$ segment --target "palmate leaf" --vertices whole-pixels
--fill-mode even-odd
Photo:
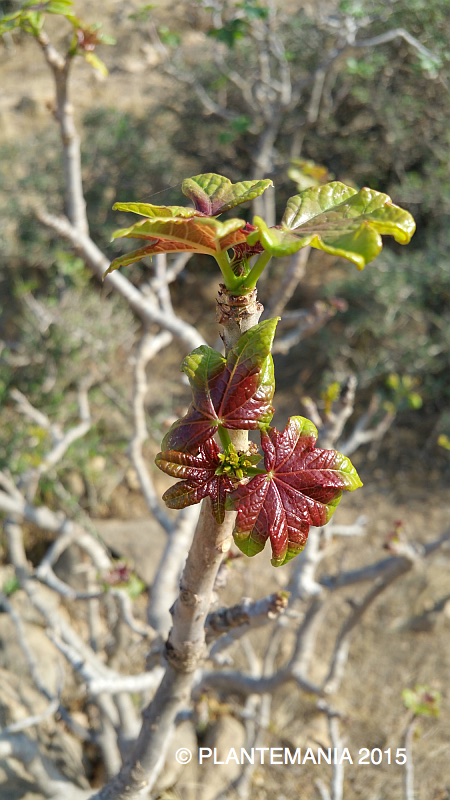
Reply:
[[[117,202],[112,209],[135,213],[147,218],[131,227],[115,231],[113,238],[126,237],[147,240],[149,244],[117,258],[113,261],[104,276],[117,268],[124,267],[144,258],[161,253],[188,252],[214,255],[222,268],[220,257],[229,248],[246,243],[247,235],[255,228],[236,217],[223,222],[216,220],[217,216],[262,194],[273,183],[269,179],[245,181],[234,184],[224,176],[211,173],[207,173],[186,179],[182,185],[182,192],[194,202],[194,208],[183,206],[159,206],[136,202]],[[250,249],[250,255],[257,252]],[[228,282],[234,282],[233,276]]]
[[[217,522],[222,523],[224,519],[226,495],[236,487],[237,481],[224,474],[217,475],[216,471],[220,465],[219,448],[213,439],[208,439],[195,456],[177,451],[167,450],[160,452],[155,459],[156,464],[161,470],[170,475],[185,480],[174,485],[164,493],[163,499],[169,508],[180,509],[190,505],[198,503],[204,498],[209,496],[211,500],[213,513]]]
[[[269,227],[260,217],[255,217],[253,222],[257,230],[249,235],[248,241],[251,246],[258,240],[271,255],[282,256],[293,254],[305,246],[313,246],[326,252],[346,258],[355,264],[360,270],[380,253],[382,246],[381,235],[392,235],[397,242],[404,244],[409,242],[415,231],[415,222],[408,212],[394,205],[388,196],[367,188],[358,191],[339,182],[332,182],[319,187],[312,187],[289,199],[280,227]]]
[[[328,522],[339,502],[344,490],[355,490],[362,485],[358,475],[348,458],[335,450],[316,448],[317,430],[313,423],[304,417],[295,416],[290,418],[283,433],[272,427],[262,433],[262,444],[266,472],[253,477],[248,483],[239,485],[237,489],[226,498],[226,509],[238,510],[234,534],[235,543],[246,555],[252,556],[262,551],[269,537],[273,553],[271,562],[275,567],[284,564],[303,550],[311,526],[322,526]]]
[[[183,362],[182,370],[188,376],[192,390],[192,404],[186,415],[175,423],[163,440],[162,450],[171,449],[186,452],[194,452],[222,426],[227,429],[255,429],[268,425],[273,415],[272,400],[275,388],[273,362],[270,353],[278,319],[268,319],[245,332],[225,358],[210,347],[202,346],[188,355]]]
[[[206,173],[184,180],[182,187],[183,193],[192,200],[197,211],[209,216],[215,216],[223,213],[234,207],[254,199],[262,194],[272,183],[271,179],[244,181],[233,184],[227,177],[212,173]]]
[[[113,260],[105,275],[113,270],[130,264],[143,258],[160,253],[185,252],[192,252],[218,256],[227,248],[246,241],[247,232],[243,230],[246,221],[235,218],[221,222],[213,218],[196,214],[190,209],[193,214],[189,217],[185,213],[186,209],[178,216],[169,216],[156,219],[146,219],[130,227],[118,230],[113,234],[113,238],[127,237],[145,240],[150,243],[128,254],[123,255]],[[133,206],[137,204],[126,204]]]

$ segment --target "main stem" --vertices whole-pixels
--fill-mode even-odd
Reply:
[[[217,574],[224,555],[230,549],[236,513],[227,512],[223,524],[217,524],[212,513],[210,499],[203,500],[199,519],[181,579],[179,595],[172,610],[173,624],[165,647],[166,669],[161,683],[153,698],[144,711],[141,730],[132,752],[118,774],[93,796],[91,800],[125,800],[146,797],[155,784],[163,765],[165,755],[179,712],[189,705],[196,671],[207,654],[205,638],[205,622],[212,601]],[[245,296],[233,295],[221,284],[217,302],[217,316],[226,352],[235,344],[240,334],[257,324],[263,309],[256,299],[256,289]],[[247,450],[248,438],[246,431],[231,432],[231,438],[237,450]]]

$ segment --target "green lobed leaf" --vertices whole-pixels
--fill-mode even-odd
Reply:
[[[0,36],[10,32],[17,28],[21,25],[21,11],[16,12],[0,17]]]
[[[26,31],[30,32],[34,36],[39,36],[45,22],[45,18],[43,14],[38,11],[29,11],[23,15],[23,25]],[[42,4],[38,4],[39,6]]]
[[[46,6],[42,11],[53,14],[66,16],[70,13],[72,13],[73,5],[74,0],[50,0],[45,4],[40,4]]]
[[[270,227],[258,216],[253,221],[258,230],[250,234],[247,241],[251,246],[259,241],[268,252],[275,256],[286,256],[296,252],[305,246],[313,246],[327,253],[343,257],[354,263],[360,270],[380,253],[382,246],[381,235],[391,235],[401,244],[408,243],[416,230],[414,220],[408,212],[393,204],[387,195],[365,188],[358,191],[339,182],[332,182],[319,187],[312,187],[289,199],[280,227]]]
[[[208,216],[213,216],[221,214],[236,206],[252,200],[261,195],[272,183],[271,179],[244,181],[233,184],[227,177],[212,173],[206,173],[184,180],[182,187],[183,193],[192,200],[197,210]]]
[[[118,202],[113,205],[113,210],[132,212],[141,216],[152,219],[178,217],[184,217],[188,219],[194,217],[200,216],[200,213],[191,207],[175,206],[158,206],[145,203],[133,202]]]
[[[72,15],[73,0],[43,0],[43,2],[38,2],[35,0],[30,0],[18,10],[7,15],[3,15],[0,19],[0,36],[19,27],[23,27],[27,31],[35,36],[39,34],[44,21],[43,13],[47,13],[64,16],[70,19]]]

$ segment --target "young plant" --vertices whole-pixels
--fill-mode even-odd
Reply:
[[[288,256],[309,245],[348,259],[361,269],[378,255],[382,247],[381,235],[392,235],[399,243],[408,243],[416,228],[411,214],[394,205],[386,195],[366,188],[359,191],[337,182],[311,187],[290,198],[280,225],[271,228],[258,216],[251,224],[239,218],[219,219],[222,214],[261,195],[272,183],[269,179],[233,183],[223,176],[207,173],[183,181],[182,190],[195,207],[157,206],[141,203],[117,203],[113,208],[142,215],[142,221],[113,235],[144,240],[143,246],[112,261],[108,272],[155,254],[187,251],[213,255],[223,275],[219,301],[219,320],[225,345],[225,356],[208,346],[201,346],[185,357],[181,370],[187,375],[192,391],[192,402],[186,415],[174,423],[165,437],[155,462],[161,470],[181,480],[163,495],[167,506],[178,509],[209,498],[216,523],[223,523],[226,511],[237,511],[233,536],[236,544],[248,557],[259,553],[270,538],[273,566],[281,566],[303,550],[311,526],[322,526],[329,521],[345,490],[353,491],[363,484],[349,459],[337,451],[316,447],[317,429],[307,417],[291,416],[282,432],[270,426],[274,411],[272,404],[275,386],[271,351],[278,318],[257,324],[262,307],[256,302],[256,283],[272,256]],[[260,430],[263,459],[248,438],[249,430]]]

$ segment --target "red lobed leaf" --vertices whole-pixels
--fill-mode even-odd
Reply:
[[[236,487],[237,481],[224,474],[216,475],[216,471],[220,465],[219,448],[213,439],[207,439],[195,456],[190,454],[172,450],[166,450],[159,453],[155,460],[157,466],[167,474],[185,480],[174,485],[165,492],[163,499],[169,508],[180,509],[190,505],[198,503],[205,497],[211,497],[213,514],[218,523],[223,523],[224,517],[226,495]]]
[[[234,509],[238,511],[234,534],[236,545],[247,555],[252,556],[261,551],[269,537],[273,553],[271,562],[275,567],[284,564],[303,550],[311,526],[322,526],[328,522],[339,502],[344,490],[354,490],[362,485],[358,475],[348,458],[335,450],[316,448],[317,430],[313,423],[305,418],[296,416],[290,418],[283,433],[274,428],[262,432],[265,472],[254,477],[246,484],[242,484],[227,497],[226,509]]]
[[[182,190],[185,195],[191,199],[198,211],[208,216],[217,216],[237,206],[250,201],[261,195],[272,183],[271,179],[243,181],[234,184],[224,176],[212,173],[206,173],[183,180]]]
[[[171,449],[187,452],[194,452],[207,440],[215,434],[219,426],[229,429],[256,429],[269,424],[273,414],[272,400],[275,387],[272,356],[270,352],[278,319],[269,319],[246,331],[225,358],[220,353],[206,346],[201,347],[189,354],[184,361],[182,369],[189,377],[193,395],[192,404],[187,414],[173,425],[163,441],[163,450]]]

